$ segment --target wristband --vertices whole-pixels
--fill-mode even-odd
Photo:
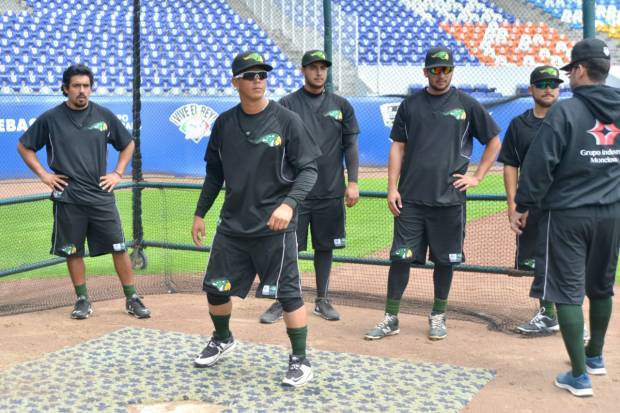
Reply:
[[[123,177],[121,173],[120,173],[115,170],[113,170],[112,173],[114,173],[120,177],[121,178]]]

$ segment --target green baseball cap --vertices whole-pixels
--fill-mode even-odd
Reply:
[[[333,63],[329,60],[328,60],[325,54],[322,50],[310,50],[305,53],[302,58],[302,66],[306,66],[316,62],[324,62],[329,68]]]
[[[259,68],[264,70],[268,72],[274,68],[270,65],[265,63],[264,57],[258,52],[250,50],[239,54],[233,60],[231,69],[234,76],[247,70],[251,68]]]
[[[530,84],[533,84],[539,81],[546,80],[552,80],[558,83],[563,83],[563,81],[559,76],[560,73],[558,69],[552,66],[541,66],[537,67],[531,72],[530,77]]]

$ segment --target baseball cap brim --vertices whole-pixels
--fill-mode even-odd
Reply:
[[[425,66],[424,68],[427,69],[438,67],[455,67],[454,64],[441,63],[437,62],[439,63],[433,63]]]

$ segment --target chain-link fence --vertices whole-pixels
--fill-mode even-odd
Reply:
[[[323,0],[256,0],[170,1],[0,0],[0,114],[0,221],[5,229],[0,263],[2,314],[71,304],[73,298],[65,267],[59,265],[21,272],[34,266],[51,264],[48,246],[52,222],[50,201],[21,202],[21,197],[45,193],[47,188],[34,179],[15,151],[17,139],[39,114],[63,101],[59,88],[63,70],[71,63],[82,62],[95,72],[94,101],[111,109],[140,138],[138,172],[133,183],[143,185],[141,173],[148,182],[199,184],[205,171],[203,157],[214,118],[239,102],[231,83],[230,66],[236,53],[255,48],[275,67],[268,80],[269,97],[276,99],[304,85],[299,68],[304,51],[324,46]],[[422,67],[427,49],[441,45],[453,49],[456,66],[452,84],[482,101],[502,129],[501,137],[511,119],[533,105],[526,91],[530,71],[539,64],[561,65],[569,60],[570,49],[581,34],[563,13],[559,18],[550,1],[487,1],[333,0],[331,4],[334,91],[349,98],[360,122],[360,189],[368,194],[347,216],[348,248],[337,251],[331,287],[335,298],[352,304],[381,306],[385,295],[387,252],[391,243],[392,221],[383,199],[374,195],[385,190],[390,124],[403,96],[426,85]],[[456,275],[451,304],[461,314],[483,314],[499,326],[511,325],[529,316],[534,304],[527,297],[530,277],[506,277],[514,261],[514,240],[506,221],[502,177],[494,170],[473,195],[496,195],[490,199],[469,201],[465,251],[468,263]],[[197,190],[155,187],[118,190],[117,198],[128,240],[139,231],[136,265],[141,292],[198,291],[208,254],[191,250],[189,234]],[[87,261],[89,280],[95,300],[121,295],[109,257]],[[431,270],[415,267],[405,309],[426,311],[432,295]],[[598,34],[609,42],[617,63],[616,21],[608,8],[596,10],[605,17]],[[314,287],[311,264],[304,259],[301,265],[304,287],[311,292]],[[131,96],[138,73],[141,96]],[[480,161],[481,147],[475,147],[471,163]],[[134,128],[137,101],[142,126]],[[214,231],[215,208],[210,214],[209,233]],[[566,1],[565,9],[576,10],[581,4]],[[108,165],[116,164],[115,151],[111,150]],[[139,34],[133,30],[136,16],[139,20]]]

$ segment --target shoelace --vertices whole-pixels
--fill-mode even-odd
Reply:
[[[541,308],[539,311],[533,318],[530,322],[532,324],[536,325],[542,322],[542,318],[544,315],[544,308]]]
[[[301,369],[301,361],[292,361],[289,365],[289,371],[296,371]]]
[[[431,327],[434,328],[441,328],[444,320],[444,318],[438,315],[436,316],[432,316],[430,317]]]
[[[391,317],[387,316],[381,322],[377,324],[376,328],[382,329],[388,326],[391,320]]]

